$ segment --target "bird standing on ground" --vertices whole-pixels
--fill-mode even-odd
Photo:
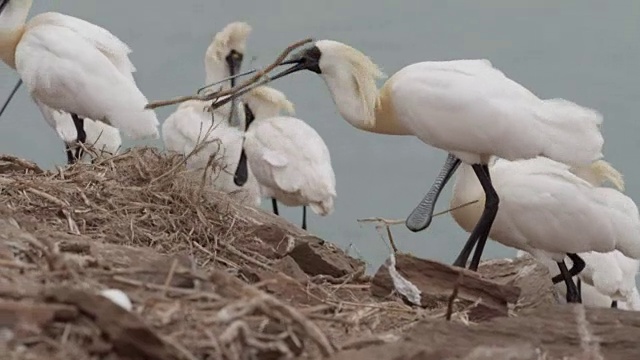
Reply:
[[[620,308],[618,309],[640,311],[640,294],[635,283],[639,261],[626,257],[618,251],[606,253],[591,252],[578,254],[586,263],[585,269],[573,279],[578,282],[577,286],[581,294],[581,303],[586,306]],[[547,267],[552,278],[558,274],[558,266],[551,258],[540,257],[535,259]],[[555,287],[562,296],[566,296],[567,289],[564,283],[555,283]],[[517,257],[533,256],[520,249],[517,253]]]
[[[136,70],[128,58],[129,47],[108,31],[84,20],[54,12],[40,14],[25,22],[33,0],[0,0],[0,57],[7,65],[16,70],[43,113],[58,111],[70,114],[77,129],[77,138],[80,142],[87,141],[83,125],[85,117],[96,120],[121,130],[132,139],[159,138],[158,121],[154,111],[145,109],[147,99],[137,87],[132,74]]]
[[[72,164],[84,158],[86,154],[79,143],[92,148],[99,155],[105,154],[112,155],[116,155],[121,147],[122,141],[119,130],[105,123],[86,118],[80,123],[74,119],[67,113],[51,109],[34,98],[34,99],[47,123],[54,129],[60,138],[64,141],[68,164]],[[79,138],[78,131],[84,132]]]
[[[281,110],[290,114],[294,112],[293,105],[281,91],[261,85],[243,96],[245,111],[250,119],[245,137],[243,154],[247,155],[239,161],[247,161],[261,187],[263,196],[272,198],[274,214],[278,214],[277,200],[287,206],[303,206],[302,228],[307,230],[306,213],[306,205],[310,206],[313,212],[322,216],[330,215],[334,208],[335,191],[336,182],[328,148],[318,133],[302,120],[287,116],[280,116]]]
[[[366,55],[347,45],[333,40],[319,40],[311,47],[301,51],[282,63],[295,65],[259,83],[262,84],[301,70],[310,70],[320,75],[325,81],[342,117],[352,125],[364,131],[392,135],[414,135],[424,142],[449,153],[446,169],[438,179],[439,189],[444,186],[461,161],[471,166],[482,185],[486,197],[484,213],[454,264],[464,267],[474,246],[478,243],[470,268],[476,270],[489,231],[498,210],[499,199],[492,185],[488,169],[489,158],[493,155],[510,160],[543,156],[572,165],[585,165],[602,157],[603,138],[599,128],[603,117],[597,112],[562,99],[542,100],[521,85],[508,78],[487,60],[426,61],[408,65],[397,72],[378,90],[375,79],[382,77],[382,72]],[[406,226],[413,231],[423,230],[429,225],[439,190],[429,193],[407,220]],[[219,107],[231,99],[225,99],[218,102]],[[234,96],[240,96],[244,90],[238,89]]]
[[[187,168],[192,169],[205,170],[211,156],[218,156],[222,169],[215,168],[210,176],[213,188],[226,193],[237,193],[243,201],[256,207],[260,206],[261,200],[260,188],[250,169],[246,169],[247,182],[240,186],[235,183],[234,175],[242,149],[242,143],[246,127],[244,109],[241,104],[234,109],[233,103],[211,111],[206,110],[211,102],[193,100],[182,103],[163,123],[162,128],[163,139],[166,149],[188,155],[202,142],[211,142],[195,153],[187,160]],[[204,60],[206,75],[205,84],[215,83],[234,75],[240,71],[246,47],[246,41],[252,29],[246,22],[232,22],[215,35],[206,52]],[[234,86],[236,78],[221,83],[222,89]]]
[[[489,166],[494,186],[502,201],[495,220],[489,234],[490,238],[504,245],[529,252],[536,258],[552,258],[560,270],[560,275],[554,278],[554,283],[564,281],[567,287],[567,302],[579,302],[579,292],[572,278],[585,268],[585,264],[579,253],[594,252],[606,253],[616,250],[635,259],[640,258],[640,217],[634,201],[616,189],[595,186],[574,174],[569,166],[543,157],[533,159],[510,161],[502,159],[493,159]],[[457,224],[468,232],[473,231],[474,226],[482,216],[484,202],[482,187],[469,165],[464,163],[456,176],[451,205],[451,214]],[[622,182],[620,174],[606,162],[601,160],[594,163],[589,174],[586,167],[579,167],[576,172],[593,179],[610,179],[618,185]],[[565,254],[573,261],[573,268],[569,271],[564,261]],[[459,206],[475,200],[479,202],[463,207]]]

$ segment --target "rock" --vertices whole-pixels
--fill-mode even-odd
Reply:
[[[137,315],[122,308],[107,298],[100,295],[64,287],[48,290],[46,297],[49,301],[73,305],[86,315],[91,318],[112,343],[115,351],[124,356],[132,356],[136,358],[143,358],[163,360],[176,360],[180,358],[172,347],[168,344],[141,320]]]
[[[286,275],[298,281],[302,284],[306,284],[309,279],[307,275],[300,267],[296,261],[290,256],[286,256],[272,266],[276,270],[280,271]]]
[[[478,270],[487,279],[505,285],[515,286],[521,289],[520,297],[516,305],[513,309],[516,311],[557,303],[555,290],[550,279],[548,268],[531,257],[523,257],[514,259],[501,259],[489,260],[481,263]]]
[[[91,254],[101,263],[116,264],[115,268],[137,268],[143,270],[129,276],[128,277],[144,282],[163,285],[167,278],[174,261],[176,261],[176,270],[185,269],[191,269],[193,265],[191,260],[187,255],[179,253],[171,256],[158,253],[149,249],[106,243],[96,243],[91,243]],[[174,272],[171,281],[169,285],[173,287],[193,288],[194,284],[191,277]]]
[[[269,254],[262,254],[270,258],[277,257],[282,257],[287,255],[292,250],[295,245],[294,237],[284,230],[283,228],[269,224],[261,224],[263,225],[258,225],[252,228],[251,233],[259,239],[266,245],[273,249],[273,256],[269,256]]]
[[[369,359],[386,360],[442,359],[451,360],[528,360],[551,359],[637,359],[640,355],[640,347],[637,342],[640,332],[640,313],[604,308],[586,308],[581,305],[543,305],[536,309],[523,310],[519,317],[499,317],[480,324],[468,325],[456,322],[438,321],[425,321],[417,325],[400,341],[394,343],[369,347],[361,350],[342,351],[330,358],[332,360],[365,360]]]
[[[470,326],[449,322],[427,322],[417,325],[407,337],[406,341],[427,344],[436,348],[446,348],[451,352],[446,355],[453,359],[461,358],[481,347],[499,347],[506,348],[515,347],[523,349],[533,348],[540,354],[545,353],[547,358],[556,359],[571,357],[583,359],[637,359],[640,355],[640,347],[636,341],[640,336],[640,313],[613,309],[587,308],[581,305],[551,305],[522,311],[518,317],[504,318],[497,318],[481,324]]]
[[[0,328],[7,328],[13,332],[13,334],[19,337],[38,334],[42,329],[55,320],[63,321],[75,319],[78,314],[77,310],[72,306],[51,304],[38,304],[27,302],[0,300]]]
[[[322,275],[328,275],[337,278],[350,274],[357,270],[353,267],[351,259],[345,253],[333,246],[323,241],[316,241],[302,242],[295,246],[289,254],[296,262],[305,273],[311,276]]]
[[[281,272],[277,272],[255,269],[243,268],[240,273],[253,283],[262,282],[261,289],[291,304],[318,305],[322,303],[317,299],[322,297],[322,294],[317,294],[317,291],[313,289],[308,289],[299,281]]]
[[[457,299],[465,306],[471,305],[478,299],[482,300],[468,312],[470,319],[477,321],[486,320],[498,316],[508,316],[508,303],[515,303],[518,299],[520,290],[514,286],[504,285],[485,279],[478,273],[444,264],[430,260],[420,259],[407,254],[397,254],[391,256],[378,270],[372,281],[371,293],[379,297],[388,297],[394,290],[411,304],[431,308],[436,307],[444,302],[448,302],[459,280]]]

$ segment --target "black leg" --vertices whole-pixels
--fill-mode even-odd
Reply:
[[[279,215],[277,203],[277,200],[274,198],[272,198],[272,204],[273,212],[275,215]]]
[[[615,308],[617,309],[618,307],[617,300],[613,300],[611,304],[611,308]]]
[[[582,272],[586,265],[583,259],[578,255],[574,253],[568,253],[567,256],[572,260],[573,264],[572,268],[569,271],[571,277],[577,276]],[[564,281],[562,274],[560,274],[553,277],[552,279],[553,285]]]
[[[566,295],[566,299],[567,303],[581,303],[581,297],[577,287],[575,283],[573,282],[572,277],[569,272],[564,261],[562,261],[557,263],[559,268],[567,289]]]
[[[428,192],[423,199],[407,218],[405,224],[410,231],[417,232],[426,229],[431,223],[436,202],[443,188],[457,169],[461,161],[452,154],[448,154],[445,164]]]
[[[86,133],[84,129],[84,119],[80,118],[77,114],[71,114],[77,133],[77,142],[84,144],[86,141]],[[84,152],[82,146],[78,146],[75,152],[75,159],[74,163],[80,159]]]
[[[307,230],[306,215],[306,206],[303,206],[302,208],[303,212],[303,216],[302,227],[303,230]]]
[[[460,267],[465,267],[469,257],[476,243],[478,243],[478,248],[475,253],[472,263],[469,269],[476,271],[489,233],[494,220],[497,214],[499,203],[499,198],[491,183],[488,171],[488,165],[474,164],[472,167],[481,184],[485,193],[485,206],[482,214],[458,257],[452,265]]]
[[[66,142],[65,144],[65,150],[67,157],[67,164],[71,165],[71,164],[75,163],[76,159],[74,156],[73,150],[71,148]]]

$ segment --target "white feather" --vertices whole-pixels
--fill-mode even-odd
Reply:
[[[2,34],[0,52],[3,60],[16,69],[32,96],[51,109],[68,113],[74,113],[83,118],[104,122],[117,128],[133,139],[159,138],[158,121],[153,110],[144,110],[147,99],[136,86],[132,73],[135,69],[128,57],[129,47],[108,31],[86,21],[62,14],[50,12],[35,16],[24,25],[25,19],[31,5],[31,1],[24,1],[8,7],[3,12],[0,26],[8,30]],[[47,122],[52,121],[45,115]]]

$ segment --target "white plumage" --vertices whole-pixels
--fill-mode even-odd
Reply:
[[[162,136],[166,149],[187,155],[193,151],[197,145],[206,142],[210,142],[187,160],[187,168],[203,172],[212,155],[222,167],[211,168],[210,183],[215,189],[228,193],[233,193],[243,202],[258,207],[261,202],[260,187],[249,168],[248,180],[241,188],[234,183],[234,173],[240,157],[245,128],[244,107],[239,104],[233,117],[235,124],[230,123],[231,104],[214,110],[213,114],[207,110],[209,102],[192,100],[182,103],[162,124]],[[232,22],[215,35],[205,54],[206,83],[213,83],[230,76],[231,70],[225,59],[233,51],[242,54],[245,50],[247,40],[252,28],[244,22]],[[229,88],[230,80],[221,84],[221,88]]]
[[[336,181],[328,148],[318,133],[303,121],[289,116],[277,116],[281,110],[293,114],[293,106],[280,91],[264,86],[253,89],[242,98],[255,116],[246,133],[244,147],[249,165],[263,189],[263,195],[274,198],[288,206],[310,206],[315,213],[324,216],[331,214],[334,208],[335,190]]]
[[[147,99],[137,87],[132,74],[136,70],[128,58],[129,47],[108,31],[86,21],[62,14],[49,12],[37,15],[25,24],[26,17],[31,6],[31,0],[2,0],[6,5],[0,16],[0,55],[5,63],[16,69],[32,96],[50,108],[106,123],[119,129],[133,139],[159,138],[158,121],[154,111],[144,109]]]
[[[599,128],[603,117],[596,111],[562,99],[542,100],[519,84],[507,77],[487,60],[426,61],[409,65],[401,69],[388,79],[379,91],[375,80],[384,76],[377,65],[361,52],[345,44],[330,40],[319,40],[315,45],[296,54],[287,63],[296,65],[271,77],[272,80],[300,70],[311,70],[323,78],[342,117],[356,128],[371,132],[392,135],[414,135],[425,143],[449,152],[447,173],[408,218],[406,224],[411,231],[421,231],[430,224],[434,204],[440,191],[460,161],[473,166],[477,177],[482,179],[484,192],[487,199],[483,217],[454,264],[464,267],[474,245],[479,244],[470,267],[475,270],[499,205],[487,168],[491,155],[513,160],[543,156],[572,165],[586,165],[602,157],[603,138]]]
[[[551,257],[555,262],[562,261],[566,253],[580,253],[592,251],[609,252],[617,249],[629,257],[640,258],[640,218],[634,201],[615,189],[594,186],[572,173],[567,165],[542,157],[533,159],[514,161],[498,159],[490,165],[492,181],[501,200],[497,216],[489,234],[490,238],[507,246],[526,251],[537,257]],[[451,207],[456,207],[476,199],[480,202],[451,211],[454,220],[469,233],[478,221],[482,212],[484,199],[482,188],[468,165],[464,163],[456,176]]]

